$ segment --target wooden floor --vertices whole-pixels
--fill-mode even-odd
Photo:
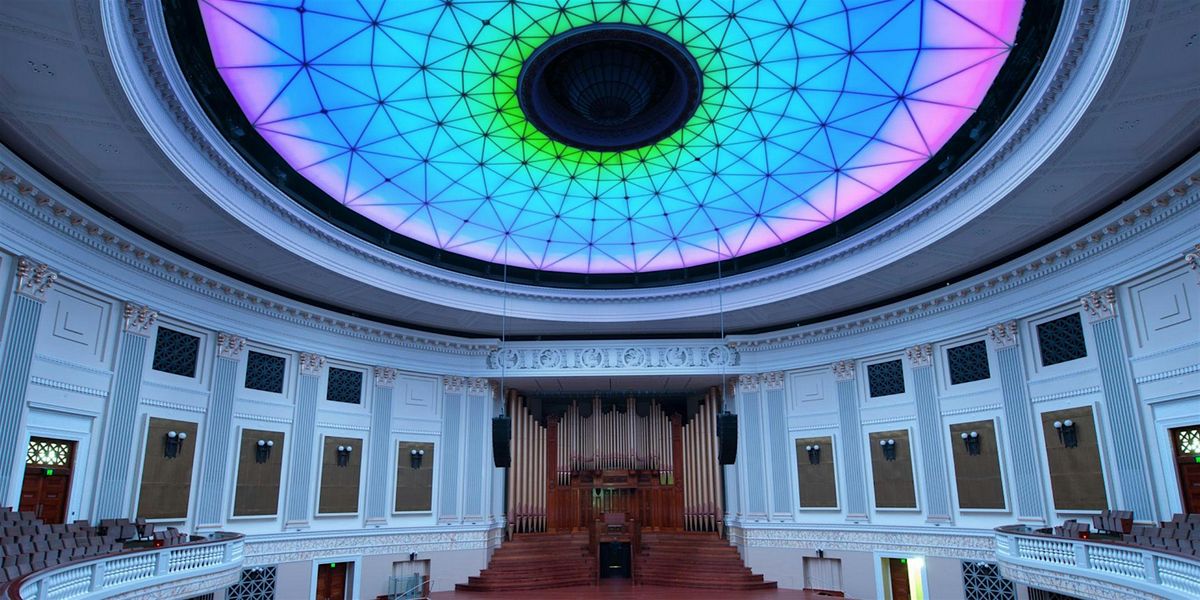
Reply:
[[[431,600],[586,600],[594,599],[617,600],[695,600],[700,596],[754,600],[827,600],[832,597],[809,591],[779,589],[746,591],[731,591],[699,590],[691,588],[673,588],[654,586],[634,586],[626,580],[602,580],[598,586],[571,587],[551,589],[508,592],[436,592],[431,594]]]

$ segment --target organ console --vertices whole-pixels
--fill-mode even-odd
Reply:
[[[507,400],[513,431],[511,445],[512,465],[508,472],[508,514],[510,533],[553,531],[592,531],[621,517],[635,529],[706,531],[720,531],[723,513],[716,429],[720,393],[715,387],[700,397],[667,396],[597,395],[589,397],[525,397],[513,389]]]

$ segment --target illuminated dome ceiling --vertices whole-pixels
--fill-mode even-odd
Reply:
[[[1001,119],[981,120],[975,110],[993,98],[998,113],[1015,103],[1018,89],[996,90],[1005,61],[1017,50],[1021,0],[890,0],[866,2],[576,2],[451,1],[295,2],[200,0],[200,14],[215,68],[242,113],[238,119],[215,118],[233,139],[259,137],[308,185],[292,185],[306,205],[360,235],[451,265],[506,265],[523,270],[603,277],[692,270],[728,260],[732,270],[794,255],[809,241],[847,234],[905,205],[968,155]],[[296,184],[292,173],[269,170],[270,156],[251,160],[279,182]]]

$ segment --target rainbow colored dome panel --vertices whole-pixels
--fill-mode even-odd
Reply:
[[[742,256],[786,243],[826,226],[879,198],[926,162],[972,117],[1011,51],[1023,7],[1022,0],[718,1],[426,0],[200,0],[201,13],[216,69],[252,126],[291,167],[338,202],[391,231],[440,249],[485,261],[537,270],[589,274],[627,274],[684,268]],[[571,147],[535,127],[517,97],[523,65],[543,44],[567,32],[598,24],[621,24],[651,30],[684,48],[701,73],[699,106],[676,132],[647,145],[617,152]]]

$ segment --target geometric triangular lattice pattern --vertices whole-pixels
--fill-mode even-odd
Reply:
[[[965,600],[1016,600],[1013,583],[1001,576],[997,565],[992,563],[963,561],[963,580]]]
[[[242,570],[239,582],[228,588],[225,596],[226,600],[275,600],[276,567],[270,566]]]
[[[477,0],[267,1],[201,0],[201,12],[215,64],[249,122],[292,167],[336,200],[396,233],[454,253],[527,268],[578,273],[628,273],[674,269],[743,255],[783,243],[830,224],[879,197],[934,155],[977,108],[1011,50],[1023,4],[1021,0],[720,1],[682,0],[541,1]],[[653,144],[621,152],[585,151],[551,140],[525,119],[515,91],[523,61],[551,36],[594,23],[622,23],[650,28],[682,44],[703,71],[700,107],[679,131]]]

